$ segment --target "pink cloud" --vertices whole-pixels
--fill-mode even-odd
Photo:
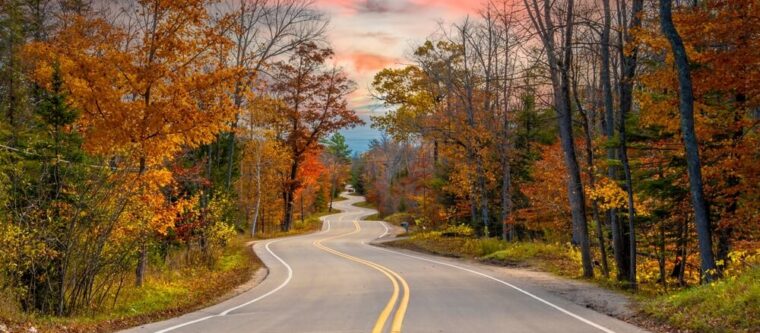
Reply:
[[[468,0],[409,0],[415,4],[424,7],[432,7],[436,6],[445,7],[459,12],[463,14],[474,14],[478,12],[484,5],[486,1]]]
[[[473,14],[477,13],[479,9],[483,7],[485,0],[317,0],[317,4],[321,6],[332,7],[337,7],[345,14],[365,14],[369,13],[380,14],[397,14],[401,13],[410,14],[418,14],[423,11],[439,8],[449,11],[453,11],[459,14]]]
[[[398,59],[370,53],[362,52],[354,52],[351,53],[339,55],[339,60],[343,60],[352,63],[354,68],[357,73],[362,73],[375,72],[399,61]]]

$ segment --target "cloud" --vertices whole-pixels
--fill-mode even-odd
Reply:
[[[325,6],[339,7],[345,14],[358,15],[368,15],[375,14],[379,15],[388,14],[407,14],[426,9],[413,1],[407,0],[319,0],[318,3]]]
[[[376,72],[392,64],[399,62],[399,59],[366,52],[355,52],[351,53],[338,55],[339,59],[345,61],[352,63],[354,70],[359,73]]]

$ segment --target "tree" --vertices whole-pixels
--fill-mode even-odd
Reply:
[[[702,176],[702,168],[699,153],[699,148],[695,131],[694,108],[694,99],[692,81],[688,56],[682,40],[673,22],[672,15],[672,0],[660,0],[659,5],[661,30],[670,43],[676,67],[678,72],[680,124],[686,158],[690,189],[698,238],[702,273],[707,282],[711,282],[720,276],[714,259],[712,241],[712,230],[709,213],[705,197]]]
[[[251,86],[263,69],[273,59],[286,55],[305,43],[321,41],[324,37],[327,21],[323,14],[312,8],[313,3],[309,0],[251,0],[243,1],[230,0],[226,3],[230,7],[229,18],[232,22],[232,28],[228,30],[228,35],[235,45],[230,51],[232,63],[243,70],[243,74],[234,83],[233,97],[234,105],[238,109],[231,124],[231,131],[217,139],[226,142],[226,167],[224,185],[229,191],[235,166],[236,130],[240,116],[241,109],[245,104],[252,103],[246,97]]]
[[[329,193],[330,193],[329,206],[328,210],[332,213],[333,202],[334,198],[338,195],[337,190],[341,177],[345,176],[347,164],[350,162],[351,151],[345,141],[345,137],[339,133],[334,133],[328,140],[324,140],[322,143],[325,147],[325,161],[324,163],[327,167],[329,175],[330,188]]]
[[[284,204],[284,215],[281,227],[284,232],[291,228],[295,193],[301,186],[299,179],[299,170],[308,151],[314,148],[322,138],[337,130],[363,123],[353,111],[348,109],[346,98],[354,89],[354,85],[339,68],[326,68],[325,62],[333,56],[333,50],[319,47],[313,43],[307,43],[300,46],[287,62],[278,62],[273,67],[273,76],[274,82],[271,87],[272,95],[282,101],[282,106],[276,110],[282,115],[282,122],[274,125],[280,133],[279,137],[290,152],[291,164],[283,192]]]
[[[228,93],[234,79],[239,73],[238,69],[226,67],[217,60],[230,43],[222,34],[224,27],[214,23],[208,12],[210,1],[202,0],[173,2],[143,0],[136,2],[136,11],[127,11],[132,17],[113,24],[100,17],[90,18],[73,14],[54,40],[29,44],[29,53],[36,61],[35,80],[44,87],[49,87],[49,78],[54,64],[59,64],[63,81],[69,91],[72,105],[82,111],[81,122],[85,149],[90,153],[115,160],[121,167],[137,169],[135,181],[142,194],[136,197],[148,206],[158,203],[162,194],[157,190],[168,182],[165,162],[184,148],[192,148],[211,141],[235,112]],[[147,257],[148,225],[153,216],[143,215],[144,229],[140,231],[144,240],[140,246],[135,283],[142,285]]]
[[[568,176],[568,195],[572,213],[573,227],[573,239],[580,247],[582,256],[584,277],[593,277],[593,267],[591,258],[586,217],[585,197],[575,150],[575,144],[573,138],[572,119],[570,101],[570,67],[572,63],[572,46],[574,26],[573,19],[574,0],[568,0],[564,9],[564,18],[562,22],[564,29],[559,39],[565,43],[559,47],[555,44],[557,39],[556,31],[561,31],[555,25],[553,14],[554,5],[547,1],[541,6],[535,1],[531,4],[526,0],[525,4],[532,23],[539,35],[546,52],[552,84],[555,109],[558,114],[558,122],[560,135]]]

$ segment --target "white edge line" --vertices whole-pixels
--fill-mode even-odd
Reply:
[[[434,263],[454,268],[474,274],[478,275],[485,278],[490,279],[514,289],[555,309],[580,321],[607,333],[614,333],[616,332],[582,317],[548,301],[531,293],[512,284],[494,277],[471,269],[439,261],[395,251],[386,249],[386,248],[376,246],[377,249],[388,252],[416,259]],[[386,229],[385,222],[379,222],[384,225]]]
[[[254,299],[226,310],[218,314],[200,318],[157,331],[154,333],[164,333],[183,327],[207,320],[211,318],[225,316],[231,312],[254,303],[275,293],[286,286],[291,280],[293,276],[293,272],[291,266],[286,263],[283,259],[278,256],[271,250],[270,245],[285,239],[280,239],[278,240],[271,241],[265,245],[265,249],[276,259],[286,267],[288,274],[286,280],[274,289]],[[323,219],[322,221],[327,224],[327,228],[319,233],[326,233],[330,231],[331,227],[329,220]],[[303,236],[309,236],[308,234]]]

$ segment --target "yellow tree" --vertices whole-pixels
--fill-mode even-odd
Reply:
[[[147,208],[147,212],[141,209],[140,253],[136,273],[136,284],[142,285],[146,259],[145,239],[158,220],[165,220],[159,213],[151,214],[151,210],[162,206],[160,188],[171,179],[165,168],[166,161],[184,148],[192,148],[211,141],[224,127],[234,113],[233,105],[229,97],[230,83],[239,73],[238,69],[225,67],[222,56],[231,44],[223,34],[227,20],[213,21],[207,10],[212,0],[139,0],[124,10],[125,15],[109,21],[102,17],[70,16],[55,37],[46,42],[34,43],[27,48],[28,55],[35,60],[34,79],[45,87],[55,66],[59,66],[71,105],[82,112],[78,125],[84,139],[84,147],[90,153],[110,159],[116,167],[135,170],[133,190],[138,203],[131,199],[124,199],[125,205]]]

